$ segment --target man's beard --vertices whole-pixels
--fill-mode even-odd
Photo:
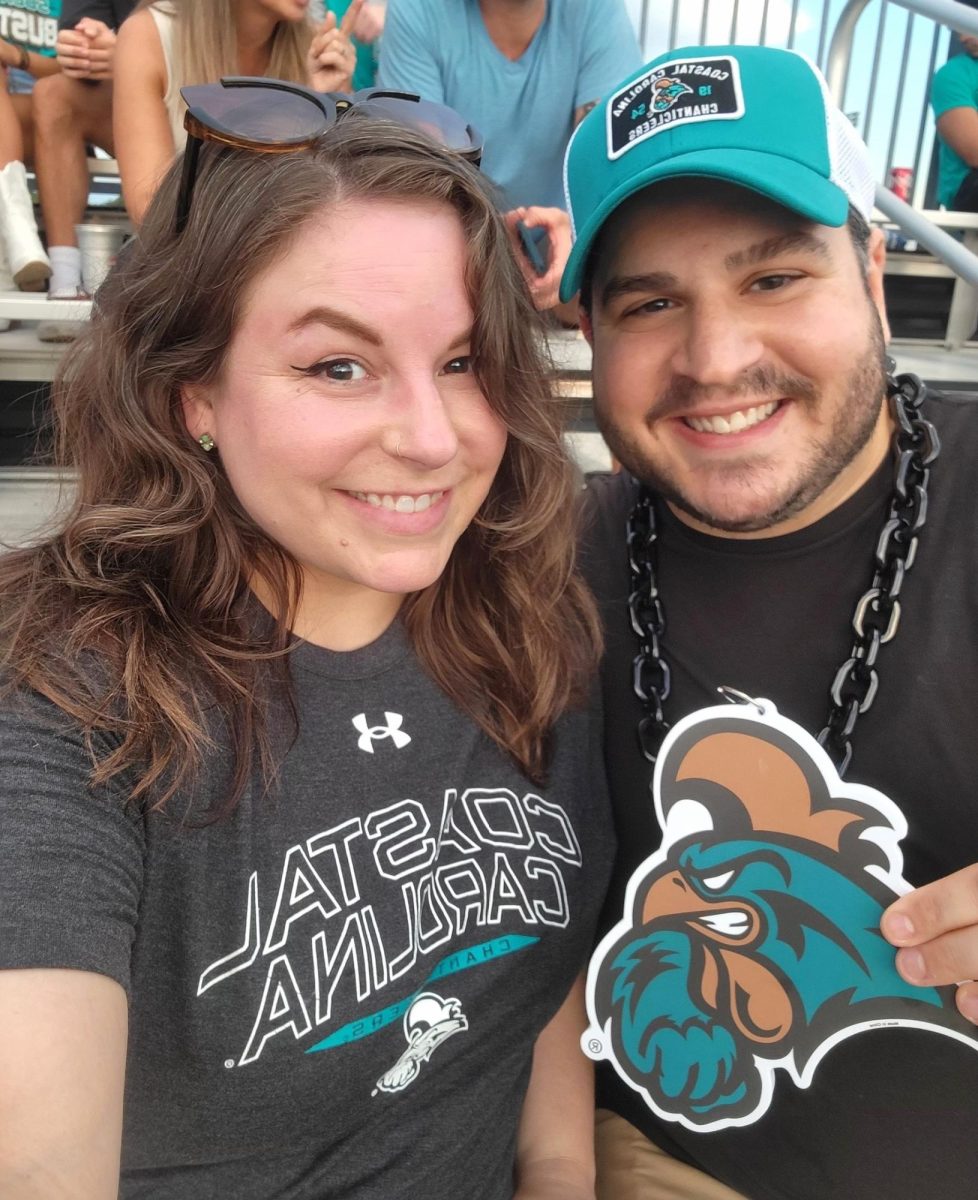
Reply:
[[[867,444],[877,423],[886,388],[885,346],[878,314],[872,309],[872,324],[866,351],[851,371],[827,437],[810,445],[806,457],[800,460],[788,493],[767,511],[737,520],[696,506],[667,472],[660,472],[643,445],[616,425],[613,415],[597,402],[595,406],[598,424],[613,455],[631,473],[675,507],[701,523],[722,532],[745,533],[772,528],[807,508],[826,490]],[[752,406],[787,396],[816,413],[823,394],[812,380],[761,365],[748,369],[734,386],[724,389],[724,398],[748,397]],[[703,390],[692,380],[675,376],[647,413],[647,425],[689,409]],[[759,468],[748,459],[745,464],[730,463],[726,481],[752,490]]]

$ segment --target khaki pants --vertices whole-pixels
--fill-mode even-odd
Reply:
[[[673,1158],[650,1141],[628,1122],[610,1111],[599,1109],[596,1114],[595,1131],[597,1166],[596,1200],[744,1200],[743,1196],[704,1173]]]

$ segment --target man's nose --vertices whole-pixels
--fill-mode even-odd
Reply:
[[[679,374],[693,380],[701,386],[731,387],[742,377],[745,371],[754,366],[763,358],[765,348],[757,323],[731,305],[716,301],[705,301],[689,305],[680,341],[675,350],[673,368]]]

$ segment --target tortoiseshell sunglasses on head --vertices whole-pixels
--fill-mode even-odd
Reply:
[[[481,136],[455,110],[408,93],[370,89],[347,95],[340,93],[320,93],[299,84],[262,77],[224,77],[219,83],[189,86],[180,90],[187,107],[184,122],[188,135],[176,215],[176,233],[182,233],[188,219],[196,178],[199,153],[203,141],[212,141],[252,152],[278,154],[309,148],[322,133],[350,110],[402,123],[424,132],[479,167],[483,146]]]

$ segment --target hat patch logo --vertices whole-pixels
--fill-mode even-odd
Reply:
[[[615,159],[663,129],[700,121],[739,118],[744,112],[738,62],[729,56],[696,59],[678,59],[658,66],[628,84],[611,97],[606,104],[608,148],[608,158]]]
[[[903,1026],[954,1038],[972,1053],[978,1048],[978,1034],[955,1009],[953,988],[914,987],[897,974],[894,949],[880,934],[880,917],[891,901],[911,887],[903,876],[902,840],[908,832],[905,816],[892,800],[874,789],[842,780],[816,739],[763,700],[751,704],[706,708],[674,725],[657,756],[652,799],[663,836],[661,848],[637,867],[627,886],[621,918],[600,942],[589,967],[587,991],[589,1026],[581,1045],[592,1059],[605,1059],[658,1116],[701,1133],[750,1124],[763,1117],[778,1089],[809,1087],[824,1056],[863,1032]]]

